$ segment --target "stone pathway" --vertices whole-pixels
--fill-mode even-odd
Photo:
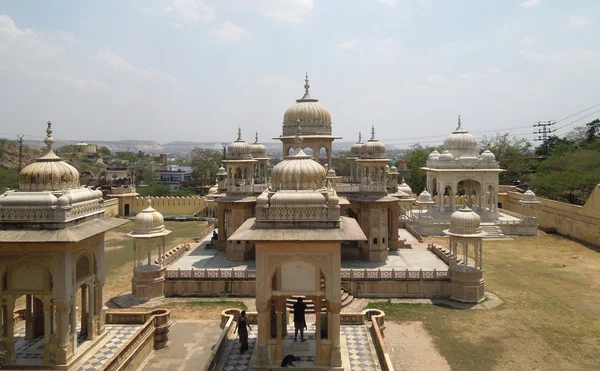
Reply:
[[[154,351],[142,369],[146,371],[183,371],[202,370],[204,367],[222,331],[220,327],[220,321],[208,320],[177,320],[171,325],[169,339],[171,343],[168,347]]]
[[[95,349],[92,348],[79,363],[81,365],[77,370],[86,371],[99,370],[115,353],[121,346],[131,339],[131,338],[142,326],[134,325],[106,325],[107,338],[101,340],[99,344],[94,344]]]
[[[396,371],[450,371],[451,369],[444,357],[442,357],[433,344],[433,340],[430,335],[426,331],[422,322],[407,322],[399,323],[390,321],[386,321],[385,337],[384,340],[393,365]]]

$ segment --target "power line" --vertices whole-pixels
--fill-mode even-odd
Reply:
[[[600,109],[581,117],[568,123],[557,128],[556,131],[560,130],[577,122],[594,115],[600,113]]]

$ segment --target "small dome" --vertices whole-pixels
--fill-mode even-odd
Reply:
[[[495,161],[496,159],[495,155],[488,149],[486,149],[480,156],[480,158],[484,161]]]
[[[145,236],[151,237],[165,235],[171,232],[165,229],[163,215],[151,206],[151,199],[148,199],[148,207],[140,212],[134,219],[134,231],[129,235],[142,237]]]
[[[385,153],[386,149],[385,145],[375,138],[375,130],[372,126],[372,137],[368,142],[363,145],[362,150],[362,154],[361,158],[385,158]]]
[[[337,176],[335,170],[332,168],[327,171],[327,178],[336,178]]]
[[[530,190],[528,190],[523,194],[523,198],[520,201],[520,202],[525,203],[539,203],[536,196],[534,192]]]
[[[287,109],[284,115],[283,126],[283,136],[291,136],[295,134],[298,121],[302,122],[303,130],[303,134],[308,135],[332,135],[331,124],[331,114],[323,105],[318,102],[318,99],[312,98],[309,92],[310,86],[308,83],[308,76],[305,77],[305,93],[301,99],[296,100],[296,104]]]
[[[298,151],[295,155],[286,157],[286,159],[277,164],[273,169],[271,173],[271,184],[274,189],[295,190],[312,190],[321,188],[325,186],[326,178],[326,172],[324,167],[307,155],[298,146]]]
[[[435,151],[432,151],[429,155],[428,159],[431,160],[437,160],[439,158],[440,154],[437,150],[433,150]]]
[[[408,194],[412,194],[412,190],[408,184],[405,181],[404,177],[403,176],[400,183],[398,186],[398,190]]]
[[[339,196],[338,196],[336,191],[334,189],[333,192],[328,198],[328,203],[330,206],[334,206],[339,205],[339,200],[340,202]]]
[[[441,161],[452,161],[454,160],[454,156],[447,150],[445,150],[439,157],[438,159]]]
[[[426,190],[425,190],[421,192],[418,197],[417,200],[419,203],[434,203],[433,199],[430,193]]]
[[[260,194],[257,198],[257,206],[267,206],[269,202],[268,193],[268,191],[264,191],[264,192]]]
[[[66,193],[64,194],[58,198],[57,202],[57,206],[62,207],[66,207],[70,205],[70,201]]]
[[[465,207],[460,209],[452,214],[450,220],[450,227],[449,232],[455,235],[473,235],[482,233],[481,225],[481,221],[480,216],[469,208]]]
[[[54,140],[52,136],[51,122],[48,122],[47,135],[45,142],[48,148],[48,152],[33,163],[22,169],[19,175],[19,190],[24,191],[57,191],[76,188],[79,188],[79,173],[75,167],[65,162],[53,152],[52,147]]]
[[[238,136],[237,140],[229,145],[227,149],[227,159],[252,159],[252,147],[245,141],[241,137],[241,129],[238,128]]]
[[[350,151],[353,156],[360,156],[364,143],[362,140],[362,136],[360,132],[358,142],[352,145]]]
[[[267,149],[263,144],[259,142],[258,133],[257,132],[255,138],[255,142],[251,145],[252,153],[252,157],[256,159],[261,158],[267,158]]]
[[[461,120],[459,115],[458,122],[458,127],[450,135],[445,138],[444,144],[445,148],[452,153],[454,157],[458,158],[464,155],[472,157],[477,157],[476,154],[478,154],[477,143],[476,138],[465,129],[461,127]]]
[[[226,170],[223,166],[220,166],[218,170],[216,175],[219,176],[225,177],[227,175]]]

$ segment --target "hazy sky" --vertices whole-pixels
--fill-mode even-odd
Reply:
[[[456,125],[456,114],[461,113],[464,125],[479,137],[496,129],[514,128],[511,133],[531,138],[532,123],[538,120],[557,120],[600,102],[600,1],[594,0],[488,0],[153,0],[51,1],[3,0],[0,4],[0,136],[8,137],[24,132],[30,140],[44,135],[46,120],[54,121],[55,138],[78,140],[110,140],[129,139],[152,140],[164,143],[176,140],[201,141],[234,141],[238,125],[242,128],[244,138],[250,142],[256,129],[264,142],[280,134],[284,111],[303,95],[304,73],[309,73],[312,94],[332,113],[334,134],[343,136],[345,141],[355,141],[359,130],[365,136],[375,124],[378,139],[405,147],[412,143],[441,141]],[[559,135],[590,120],[583,119],[558,131]],[[600,105],[586,112],[592,120]]]

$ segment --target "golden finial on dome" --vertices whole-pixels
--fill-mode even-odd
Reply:
[[[51,121],[48,121],[47,124],[48,126],[46,131],[47,135],[46,139],[44,141],[50,151],[52,149],[52,145],[54,142],[54,140],[52,136],[52,130],[51,125],[52,125]]]
[[[363,133],[359,132],[359,136],[358,143],[361,143],[362,141],[362,134]]]

